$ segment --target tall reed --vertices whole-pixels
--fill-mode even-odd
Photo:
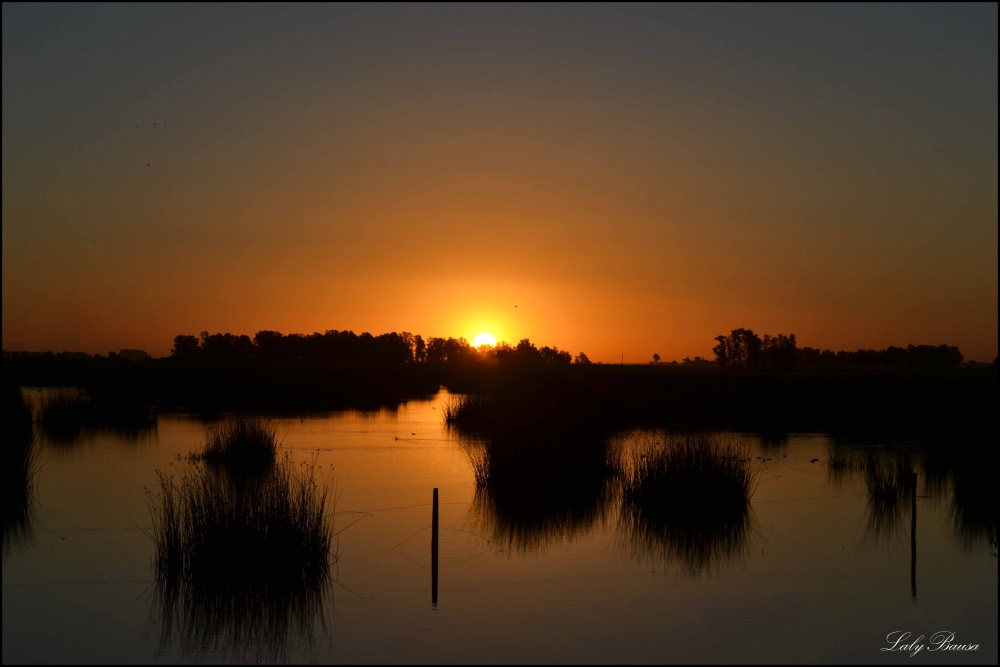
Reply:
[[[452,397],[442,408],[446,424],[450,426],[456,426],[460,424],[474,425],[482,420],[482,415],[489,406],[490,402],[488,396],[477,394],[465,394]]]

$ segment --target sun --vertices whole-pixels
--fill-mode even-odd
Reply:
[[[479,334],[475,336],[473,343],[473,347],[479,347],[484,345],[491,346],[495,346],[497,342],[495,338],[492,334],[484,332]]]

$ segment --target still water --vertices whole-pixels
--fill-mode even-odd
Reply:
[[[445,427],[441,412],[448,395],[444,390],[433,399],[378,413],[340,413],[275,420],[283,445],[295,459],[334,469],[337,491],[335,584],[322,616],[279,646],[245,646],[235,655],[216,646],[190,646],[166,631],[155,600],[147,489],[157,489],[157,471],[169,473],[185,465],[182,458],[203,444],[208,422],[192,416],[160,414],[156,429],[138,433],[85,433],[70,441],[53,441],[40,434],[35,510],[27,534],[5,545],[3,565],[3,662],[158,662],[275,659],[312,662],[980,662],[997,663],[997,565],[995,501],[991,536],[964,531],[946,480],[933,480],[916,464],[916,540],[912,540],[911,490],[900,503],[879,506],[871,480],[843,463],[855,451],[836,446],[826,436],[805,434],[770,443],[750,438],[763,469],[753,500],[754,529],[739,551],[703,563],[666,550],[643,549],[624,535],[613,503],[580,521],[539,525],[530,536],[506,534],[476,498],[470,455],[478,445]],[[914,639],[941,631],[955,631],[955,643],[980,645],[974,653],[882,652],[892,631],[909,631]],[[431,500],[434,487],[440,496],[438,604],[431,601]]]

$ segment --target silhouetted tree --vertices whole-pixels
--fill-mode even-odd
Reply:
[[[909,345],[904,348],[892,346],[882,350],[832,351],[806,347],[798,349],[795,334],[758,337],[751,329],[734,329],[730,335],[716,337],[717,344],[713,349],[719,364],[727,368],[750,369],[786,369],[794,367],[821,368],[847,367],[862,368],[951,368],[963,363],[964,357],[957,347],[945,345]],[[683,363],[691,363],[687,358]]]
[[[762,341],[752,330],[740,328],[732,331],[729,336],[717,336],[718,345],[713,348],[717,361],[721,366],[729,368],[755,368],[758,362],[762,345]]]
[[[539,354],[544,364],[567,365],[571,363],[572,358],[571,354],[565,351],[562,351],[555,347],[551,347],[545,346],[539,350]]]
[[[171,352],[172,356],[180,358],[192,358],[198,355],[199,351],[199,339],[192,335],[179,335],[174,338],[174,344]]]
[[[693,359],[689,357],[685,357],[682,361],[683,364],[688,365],[696,365],[713,364],[717,362],[705,359],[700,356],[695,356]],[[677,362],[671,362],[675,364]]]
[[[653,353],[653,362],[654,364],[658,364],[660,360],[661,356],[657,353]]]
[[[952,368],[962,363],[965,358],[957,347],[945,345],[909,345],[905,348],[892,346],[882,350],[862,349],[853,352],[824,350],[808,347],[796,351],[796,366],[810,368],[849,368]]]
[[[516,348],[502,342],[493,347],[473,348],[465,338],[430,338],[426,343],[421,336],[405,332],[395,332],[374,336],[366,331],[359,335],[349,331],[328,330],[324,333],[285,335],[279,332],[264,330],[256,333],[252,339],[244,335],[202,333],[199,337],[185,335],[177,336],[174,341],[173,358],[227,364],[247,362],[305,365],[345,365],[364,366],[397,365],[415,362],[459,364],[488,363],[514,363],[522,365],[551,364],[570,364],[573,358],[570,354],[555,347],[536,348],[528,339],[521,340]]]
[[[795,367],[797,349],[795,335],[785,336],[781,333],[776,336],[765,335],[761,342],[761,349],[758,364],[761,368],[784,369]]]
[[[577,364],[588,365],[592,363],[585,353],[581,351],[574,359],[573,363]]]

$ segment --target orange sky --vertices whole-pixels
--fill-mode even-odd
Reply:
[[[3,348],[100,352],[134,346],[165,355],[176,333],[350,330],[472,337],[483,330],[512,342],[524,337],[606,361],[710,355],[714,336],[739,326],[798,335],[800,345],[852,349],[911,343],[957,344],[968,358],[990,360],[997,354],[997,6],[960,9],[943,21],[914,9],[799,8],[768,17],[765,9],[740,17],[704,9],[442,8],[248,8],[235,19],[219,8],[57,9],[3,6]]]

